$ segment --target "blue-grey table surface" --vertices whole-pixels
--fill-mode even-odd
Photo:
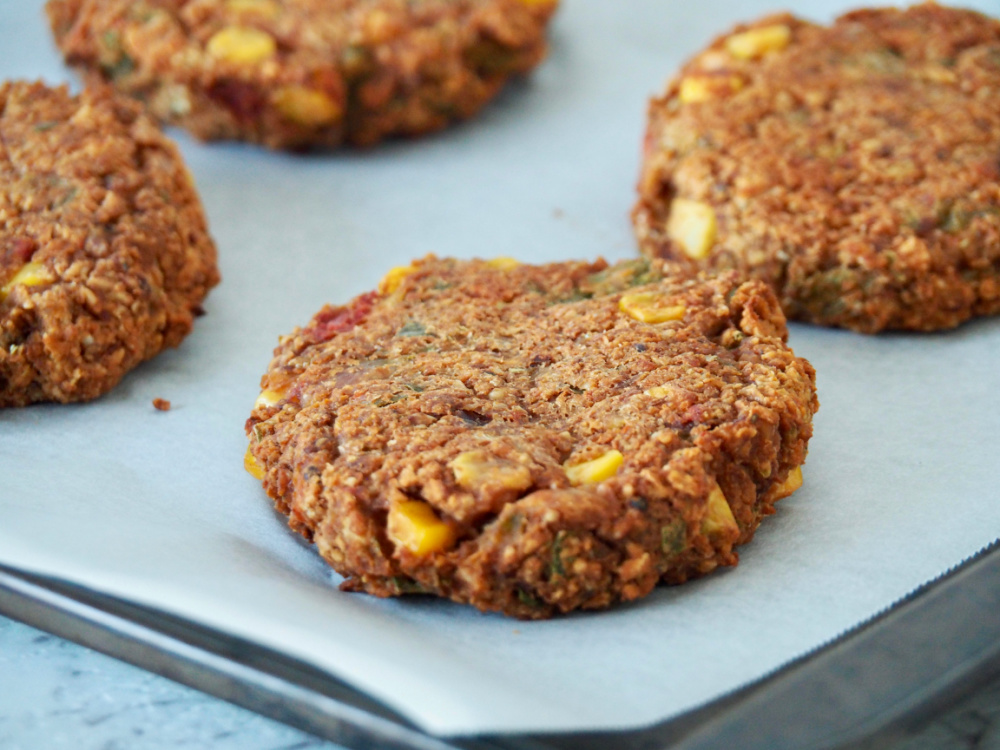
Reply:
[[[338,750],[338,746],[15,621],[0,616],[0,750],[159,750],[210,747],[214,750],[291,750],[295,749]],[[930,716],[905,737],[886,746],[890,750],[1000,750],[1000,678],[959,699],[953,706]]]

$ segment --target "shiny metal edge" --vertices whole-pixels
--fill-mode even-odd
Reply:
[[[1000,675],[1000,540],[843,635],[755,682],[690,713],[649,728],[622,733],[592,733],[551,737],[549,743],[559,750],[662,750],[708,750],[712,748],[740,748],[744,750],[828,750],[882,748],[924,725],[966,695]]]
[[[704,750],[721,747],[776,750],[874,748],[901,736],[1000,673],[1000,544],[993,545],[864,624],[758,681],[691,712],[648,728],[628,731],[442,739],[429,736],[391,710],[326,673],[287,656],[176,617],[64,582],[37,576],[0,566],[0,613],[349,748],[397,750],[606,750]]]
[[[69,584],[0,566],[0,613],[30,625],[323,738],[357,750],[459,750],[459,746],[425,735],[385,708],[336,679],[292,658],[169,615]]]

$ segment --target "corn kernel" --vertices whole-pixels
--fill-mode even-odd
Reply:
[[[698,261],[706,257],[715,241],[717,230],[717,222],[714,210],[710,205],[689,199],[677,198],[672,202],[666,230],[670,239],[677,243],[687,256]]]
[[[796,491],[802,486],[803,482],[802,470],[800,466],[790,471],[787,477],[776,489],[776,499],[782,499],[788,497]]]
[[[655,386],[645,391],[645,394],[653,398],[662,398],[668,396],[673,390],[667,386]]]
[[[712,92],[710,86],[710,81],[708,77],[694,76],[688,76],[681,80],[679,91],[679,98],[682,103],[694,103],[708,100],[712,98]]]
[[[745,85],[742,78],[738,76],[722,76],[690,75],[681,80],[678,96],[680,101],[685,104],[701,102],[719,98],[739,90]]]
[[[421,501],[406,501],[392,505],[389,512],[387,526],[387,534],[393,542],[407,549],[415,555],[423,556],[449,548],[455,543],[455,533],[450,525],[440,520],[431,506]]]
[[[251,447],[248,445],[244,458],[244,467],[247,472],[257,480],[263,480],[265,473],[264,469],[252,452]]]
[[[209,54],[224,61],[240,65],[249,65],[261,62],[273,56],[277,50],[276,41],[268,33],[252,27],[236,26],[229,26],[219,31],[209,39],[206,48]]]
[[[519,261],[511,257],[501,256],[486,261],[486,265],[491,268],[496,270],[507,271],[512,270],[521,265]]]
[[[274,0],[226,0],[225,5],[226,10],[235,14],[252,14],[272,18],[276,17],[280,13],[280,8]]]
[[[12,291],[15,286],[35,286],[47,283],[51,280],[43,265],[39,263],[31,262],[27,262],[0,288],[0,302]]]
[[[262,391],[255,401],[254,405],[254,409],[271,407],[277,404],[284,397],[284,393],[281,391],[270,389]]]
[[[598,483],[614,476],[622,464],[624,459],[623,455],[618,450],[610,450],[599,457],[590,461],[565,468],[566,474],[571,484],[576,485]]]
[[[779,51],[787,47],[791,39],[791,30],[787,25],[778,24],[749,30],[730,36],[725,43],[726,50],[733,56],[740,59],[750,59],[760,57],[769,52]]]
[[[708,496],[706,515],[702,521],[702,531],[708,535],[715,535],[730,531],[738,531],[738,526],[732,511],[724,494],[720,488],[716,486]]]
[[[684,305],[663,305],[661,296],[651,292],[636,292],[623,295],[619,302],[619,309],[632,318],[645,323],[660,323],[682,319],[686,310]]]
[[[379,292],[385,295],[392,294],[400,285],[405,277],[417,271],[416,266],[412,265],[394,267],[387,272],[379,284]]]
[[[274,105],[285,118],[295,123],[310,127],[319,127],[328,125],[340,119],[342,112],[342,108],[324,92],[301,86],[286,86],[277,90],[273,97]]]
[[[527,467],[508,460],[496,458],[486,452],[477,450],[465,452],[457,456],[449,464],[459,485],[470,492],[487,484],[515,491],[527,489],[532,483],[531,472]]]

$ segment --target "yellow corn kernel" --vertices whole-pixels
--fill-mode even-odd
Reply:
[[[416,555],[423,556],[450,548],[455,543],[455,533],[450,525],[440,520],[431,506],[421,501],[406,501],[392,505],[388,514],[387,533],[391,540]]]
[[[384,295],[392,294],[400,285],[403,279],[416,271],[416,266],[412,265],[394,267],[388,271],[378,285],[379,292]]]
[[[660,323],[682,319],[686,310],[684,305],[663,305],[661,296],[651,292],[634,292],[622,296],[619,302],[619,309],[632,318],[645,323]]]
[[[788,497],[796,491],[802,486],[803,482],[802,470],[800,466],[790,471],[787,477],[776,489],[776,499],[782,499]]]
[[[23,265],[7,283],[0,287],[0,302],[12,291],[15,286],[35,286],[47,283],[51,280],[42,264],[33,262],[28,262]]]
[[[489,485],[515,491],[527,489],[532,483],[531,472],[527,467],[512,461],[497,458],[483,451],[476,450],[462,453],[449,463],[458,485],[470,491]]]
[[[740,90],[744,85],[743,79],[738,76],[723,76],[689,75],[681,80],[678,95],[680,101],[685,104],[701,102],[722,97],[726,95]]]
[[[226,10],[235,14],[252,14],[272,18],[276,17],[279,14],[280,8],[274,0],[226,0],[225,5]]]
[[[512,270],[521,265],[519,261],[511,257],[501,256],[486,261],[486,265],[491,268],[496,270],[507,271]]]
[[[668,396],[673,390],[667,386],[655,386],[645,391],[645,394],[653,398],[662,398]]]
[[[702,531],[707,535],[716,535],[723,532],[738,531],[738,526],[732,511],[724,494],[720,488],[716,486],[708,496],[706,515],[702,521]]]
[[[247,472],[257,480],[263,480],[265,473],[264,469],[252,452],[251,447],[248,445],[244,458],[244,467]]]
[[[717,230],[717,222],[714,210],[710,205],[689,199],[677,198],[672,202],[666,229],[669,238],[677,243],[687,256],[698,261],[706,257],[715,241]]]
[[[254,408],[266,408],[276,405],[285,396],[284,392],[272,389],[268,389],[261,392],[254,404]]]
[[[709,100],[713,97],[709,78],[700,76],[687,76],[681,80],[679,91],[679,98],[682,103],[694,103]]]
[[[725,43],[726,50],[734,57],[741,59],[751,59],[760,57],[767,53],[779,51],[787,47],[791,39],[791,30],[787,25],[777,24],[758,28],[735,34],[729,37]]]
[[[277,50],[277,45],[275,39],[265,32],[252,27],[236,26],[229,26],[219,31],[209,39],[206,48],[210,55],[224,61],[240,65],[250,65],[261,62],[273,56]]]
[[[320,127],[331,124],[341,118],[343,111],[340,105],[324,92],[302,86],[293,85],[282,87],[277,90],[273,97],[273,103],[280,113],[289,121],[309,127]]]
[[[571,484],[576,485],[598,483],[614,476],[622,464],[624,459],[623,455],[618,450],[610,450],[599,457],[590,461],[565,468],[566,474]]]

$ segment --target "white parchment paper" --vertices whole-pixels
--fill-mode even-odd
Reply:
[[[183,345],[136,370],[113,393],[91,404],[0,410],[0,563],[73,581],[160,608],[305,659],[384,700],[431,732],[443,734],[630,728],[666,719],[759,677],[869,617],[1000,536],[1000,505],[995,475],[1000,397],[1000,320],[977,321],[946,334],[869,336],[793,325],[791,344],[817,366],[821,404],[801,492],[783,502],[743,553],[739,567],[608,612],[527,624],[424,598],[388,602],[336,591],[337,578],[274,514],[258,483],[243,472],[244,424],[277,336],[304,322],[325,302],[343,301],[374,286],[386,269],[429,252],[466,257],[508,255],[531,261],[635,255],[627,214],[633,200],[646,101],[683,59],[731,24],[776,9],[766,1],[566,0],[555,25],[551,58],[530,80],[512,86],[479,119],[428,139],[324,156],[280,155],[241,145],[201,145],[175,132],[197,181],[219,246],[223,283],[211,295],[193,334]],[[0,72],[5,76],[71,80],[51,47],[38,3],[0,0]],[[825,20],[846,7],[836,2],[810,2],[798,11]],[[173,410],[160,414],[150,405],[155,396],[172,400]],[[997,0],[969,4],[998,14]]]

